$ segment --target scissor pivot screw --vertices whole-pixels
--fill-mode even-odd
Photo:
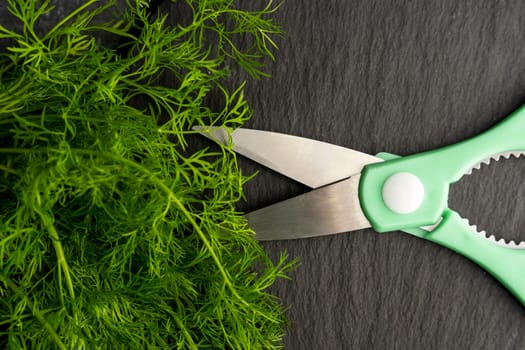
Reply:
[[[398,214],[410,214],[417,210],[422,204],[425,194],[425,189],[420,179],[414,174],[407,172],[400,172],[394,174],[387,179],[384,184],[382,190],[383,201],[390,210]]]

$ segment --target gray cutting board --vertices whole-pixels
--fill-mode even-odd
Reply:
[[[247,84],[247,93],[255,114],[248,127],[288,133],[322,140],[373,154],[382,151],[405,155],[442,146],[468,138],[488,128],[525,102],[525,3],[521,1],[343,1],[297,1],[287,0],[276,15],[288,33],[279,43],[280,49],[268,69],[274,78]],[[273,289],[289,308],[290,327],[285,338],[286,349],[525,349],[525,308],[496,281],[476,265],[444,248],[402,233],[375,234],[371,229],[357,232],[313,239],[263,243],[273,256],[284,250],[302,262],[290,281],[280,281]],[[525,162],[523,158],[490,164],[451,188],[450,206],[492,233],[509,238],[525,237]],[[244,208],[255,209],[309,190],[281,176],[257,167],[249,161],[241,163],[246,172],[261,170],[261,174],[246,186],[248,201]]]

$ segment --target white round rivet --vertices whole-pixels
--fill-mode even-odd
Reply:
[[[387,207],[394,212],[400,214],[409,214],[417,210],[421,205],[424,199],[425,193],[424,187],[420,179],[412,173],[404,172],[399,172],[389,177],[385,182],[382,189],[383,200]]]

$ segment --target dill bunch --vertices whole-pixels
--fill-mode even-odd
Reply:
[[[7,0],[7,9],[16,22],[0,24],[0,234],[0,349],[265,349],[280,348],[285,316],[280,301],[266,290],[293,267],[284,255],[274,264],[257,243],[241,214],[235,210],[235,203],[243,197],[242,186],[248,179],[238,169],[234,152],[227,145],[214,149],[190,147],[194,124],[239,127],[252,115],[243,94],[244,84],[232,90],[227,87],[228,67],[234,63],[254,77],[263,76],[262,59],[271,55],[272,37],[280,32],[270,17],[275,9],[271,2],[259,11],[237,10],[231,0],[195,1],[182,2],[191,15],[178,25],[169,25],[168,16],[148,11],[148,1],[88,0],[43,31],[39,24],[55,15],[49,0]],[[220,95],[220,108],[209,108],[209,100]],[[246,44],[237,44],[240,35]]]

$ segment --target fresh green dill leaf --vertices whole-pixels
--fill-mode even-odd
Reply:
[[[184,1],[190,17],[174,26],[160,8],[153,15],[148,0],[88,0],[43,31],[40,25],[44,18],[53,18],[55,11],[50,0],[7,0],[7,10],[19,22],[0,24],[0,88],[0,304],[0,347],[8,349],[202,349],[280,349],[286,320],[281,302],[267,290],[294,267],[284,253],[277,262],[271,262],[234,206],[243,197],[242,186],[250,179],[240,172],[234,152],[229,147],[195,148],[193,125],[240,126],[252,115],[243,93],[244,83],[233,89],[228,87],[229,68],[233,63],[253,77],[263,77],[263,58],[271,57],[280,28],[270,20],[276,8],[270,1],[258,11],[236,9],[232,0]],[[221,99],[220,108],[209,107],[211,98]],[[109,35],[114,46],[103,44]]]

